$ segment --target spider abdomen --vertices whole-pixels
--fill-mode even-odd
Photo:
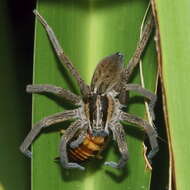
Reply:
[[[99,136],[92,136],[88,134],[87,135],[82,143],[76,148],[70,148],[69,151],[69,159],[73,161],[80,162],[82,162],[94,157],[96,157],[99,152],[101,152],[101,150],[103,150],[105,142],[105,137]]]

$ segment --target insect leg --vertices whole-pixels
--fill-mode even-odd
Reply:
[[[118,168],[119,169],[124,167],[126,163],[126,162],[128,159],[128,151],[127,144],[125,136],[125,132],[122,125],[118,122],[117,122],[113,124],[112,124],[109,126],[113,134],[114,140],[117,142],[118,146],[120,152],[122,157],[121,158],[118,163],[112,161],[110,162],[105,162],[105,165],[110,166],[114,168]]]
[[[78,105],[80,103],[81,99],[80,97],[68,90],[64,89],[63,88],[52,85],[44,84],[43,85],[39,84],[37,85],[27,85],[26,91],[29,93],[51,93],[55,95],[63,98],[67,100],[76,105]]]
[[[85,95],[89,94],[90,89],[89,88],[89,87],[84,81],[81,77],[80,75],[73,65],[71,61],[65,54],[58,41],[56,36],[55,35],[54,31],[52,29],[48,24],[45,19],[41,16],[37,10],[34,10],[34,13],[37,17],[41,23],[44,27],[46,31],[54,49],[59,59],[64,66],[70,71],[73,76],[77,81],[80,88],[82,94]]]
[[[150,37],[150,35],[152,31],[154,25],[154,21],[152,13],[147,19],[147,21],[144,27],[144,29],[142,33],[141,37],[137,45],[137,47],[133,55],[128,64],[126,70],[125,68],[124,72],[126,78],[125,79],[127,83],[128,81],[128,80],[137,64],[139,63],[141,56],[145,48]]]
[[[124,88],[126,91],[130,91],[132,90],[137,92],[141,94],[145,97],[149,99],[150,100],[149,105],[149,109],[152,119],[155,120],[155,118],[154,109],[157,98],[157,96],[153,93],[147,89],[143,88],[141,85],[137,84],[126,84]]]
[[[87,134],[88,125],[86,125],[88,124],[84,125],[83,129],[81,130],[79,135],[78,138],[70,143],[70,147],[72,148],[76,148],[82,143],[85,138]]]
[[[59,113],[57,113],[53,115],[46,117],[34,125],[34,126],[26,137],[22,144],[21,144],[20,148],[21,152],[25,154],[26,156],[31,158],[32,154],[28,149],[30,145],[31,145],[35,138],[40,132],[43,129],[41,128],[45,128],[53,124],[54,124],[68,120],[77,118],[77,109],[75,110],[71,110]]]
[[[74,168],[82,170],[86,169],[85,168],[76,163],[71,163],[68,161],[67,150],[67,145],[69,141],[70,140],[71,140],[77,131],[83,127],[81,120],[78,120],[76,121],[69,126],[65,131],[61,139],[60,150],[60,161],[64,169],[65,168],[70,169]]]
[[[121,120],[126,121],[139,126],[143,128],[147,134],[148,136],[151,147],[152,150],[150,151],[148,155],[148,159],[150,160],[154,157],[157,152],[158,152],[159,148],[157,140],[157,136],[158,136],[156,131],[155,128],[150,125],[147,121],[136,116],[128,113],[121,112],[120,119]]]

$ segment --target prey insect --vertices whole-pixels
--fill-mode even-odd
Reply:
[[[63,122],[67,120],[74,120],[70,126],[65,131],[61,138],[60,149],[60,162],[63,167],[68,169],[75,168],[83,170],[86,169],[80,165],[80,162],[96,156],[103,148],[107,141],[111,133],[118,146],[121,155],[121,159],[117,163],[112,161],[105,162],[105,165],[115,168],[123,168],[128,160],[128,149],[125,137],[124,129],[120,121],[125,121],[137,125],[143,129],[147,135],[151,146],[151,150],[148,155],[148,159],[151,160],[158,150],[157,136],[157,132],[149,123],[149,122],[134,115],[125,112],[121,109],[128,103],[128,92],[132,90],[139,93],[149,100],[149,109],[152,117],[154,120],[154,111],[153,111],[156,100],[156,95],[137,84],[132,84],[128,83],[133,70],[139,62],[142,53],[147,43],[154,25],[152,15],[149,18],[143,30],[142,36],[137,45],[136,51],[126,67],[124,65],[123,55],[118,52],[102,59],[96,68],[90,86],[85,83],[78,72],[73,65],[70,59],[66,56],[57,39],[52,29],[47,23],[45,19],[35,9],[34,13],[45,29],[52,45],[60,61],[68,70],[76,80],[80,89],[81,96],[75,94],[68,90],[53,85],[45,84],[40,84],[28,85],[26,89],[27,93],[48,93],[53,94],[69,101],[74,105],[78,106],[76,109],[64,111],[44,118],[35,124],[19,148],[26,156],[31,157],[32,153],[30,152],[29,147],[42,129],[57,123]]]

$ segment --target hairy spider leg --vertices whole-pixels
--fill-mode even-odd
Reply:
[[[151,34],[152,30],[153,30],[154,22],[152,14],[148,17],[148,18],[141,36],[140,40],[138,41],[136,49],[128,64],[125,69],[123,69],[119,83],[115,88],[116,91],[119,92],[119,99],[122,104],[126,104],[128,100],[128,92],[124,91],[126,90],[122,88],[123,86],[123,85],[127,84],[129,80],[134,69],[140,61],[141,57],[142,54],[147,44]]]
[[[73,119],[77,119],[78,117],[78,109],[74,109],[76,110],[70,110],[63,112],[57,113],[55,114],[44,118],[40,121],[34,125],[34,126],[26,137],[22,144],[21,143],[20,149],[22,153],[26,155],[26,156],[31,158],[32,154],[31,151],[28,150],[29,146],[31,145],[35,138],[40,132],[42,129],[54,124],[62,122],[68,120]]]
[[[151,115],[151,117],[154,121],[155,119],[154,109],[157,98],[157,96],[149,90],[142,87],[141,85],[137,84],[126,84],[124,88],[126,91],[130,91],[132,90],[137,92],[141,94],[145,97],[150,100],[149,106],[149,110]]]
[[[63,88],[52,85],[46,84],[37,84],[33,85],[27,85],[26,91],[29,93],[50,93],[69,101],[70,102],[75,105],[79,105],[81,101],[81,100],[80,96],[77,95],[68,90],[64,89]]]
[[[86,84],[85,84],[84,80],[83,80],[78,72],[75,68],[70,59],[65,54],[58,41],[56,36],[55,35],[54,31],[52,29],[48,24],[45,19],[41,16],[37,10],[34,10],[34,14],[36,15],[40,22],[44,27],[47,33],[51,43],[58,57],[61,62],[70,72],[76,80],[80,88],[81,93],[85,96],[89,94],[90,90],[89,86]]]
[[[122,112],[121,113],[120,119],[136,125],[142,127],[148,136],[151,147],[151,150],[148,155],[148,158],[151,162],[151,160],[155,155],[158,152],[159,148],[158,144],[157,139],[158,136],[156,131],[155,128],[150,125],[147,121],[136,116],[128,113]]]
[[[141,56],[147,44],[150,37],[151,33],[153,29],[154,23],[153,15],[151,14],[150,14],[144,27],[144,29],[142,33],[141,37],[137,45],[137,47],[127,66],[128,67],[124,70],[125,78],[125,82],[129,82],[128,81],[134,69],[137,65],[139,62],[141,58]]]

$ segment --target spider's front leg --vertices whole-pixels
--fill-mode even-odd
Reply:
[[[67,100],[75,105],[79,105],[79,104],[81,100],[81,98],[75,94],[70,91],[57,86],[46,84],[37,84],[33,85],[27,85],[26,91],[29,93],[50,93],[63,98]]]
[[[151,14],[147,19],[147,21],[144,27],[140,40],[138,41],[136,49],[127,66],[122,72],[120,75],[121,78],[120,79],[119,85],[116,86],[116,91],[119,92],[119,99],[121,104],[126,104],[128,99],[128,94],[123,88],[122,90],[123,85],[127,84],[134,70],[134,69],[138,64],[140,62],[141,56],[143,52],[144,51],[150,37],[151,33],[153,29],[154,23],[153,15]]]
[[[70,162],[68,161],[67,150],[67,145],[70,139],[71,140],[73,138],[77,131],[83,128],[85,124],[80,120],[78,120],[76,121],[69,126],[65,131],[61,139],[60,150],[60,161],[63,167],[63,168],[72,169],[77,168],[75,169],[85,170],[85,168],[76,163]]]
[[[121,158],[118,163],[112,161],[110,162],[105,162],[105,165],[120,169],[124,167],[126,163],[126,162],[128,159],[128,150],[125,136],[125,132],[122,125],[118,122],[114,123],[111,123],[109,126],[109,127],[111,130],[112,131],[114,140],[117,142],[118,146],[120,152],[122,157]]]
[[[130,123],[134,124],[143,128],[146,133],[147,133],[151,147],[152,150],[150,151],[148,155],[148,158],[151,162],[151,160],[155,155],[158,152],[159,148],[157,140],[157,136],[158,136],[156,131],[154,127],[150,125],[147,121],[140,118],[134,115],[128,113],[122,112],[121,111],[120,120],[126,121]]]
[[[55,114],[47,117],[43,119],[34,125],[34,126],[26,137],[22,144],[21,143],[20,149],[22,153],[26,155],[26,156],[31,158],[32,157],[32,153],[28,150],[29,147],[32,143],[36,137],[40,132],[42,129],[47,127],[53,124],[59,123],[67,120],[74,119],[78,118],[78,109],[74,109],[76,110],[69,110],[64,112],[58,113]]]
[[[51,43],[59,59],[64,66],[66,66],[66,67],[77,81],[80,88],[81,92],[84,96],[89,94],[90,90],[89,86],[87,85],[81,77],[79,73],[75,68],[70,59],[65,54],[59,43],[59,42],[54,32],[50,26],[49,26],[47,22],[40,14],[37,10],[34,10],[34,14],[36,15],[38,19],[44,27],[47,33]]]
[[[151,14],[147,19],[147,21],[145,25],[140,39],[138,43],[135,51],[128,64],[126,69],[125,69],[123,73],[125,74],[125,83],[128,83],[128,79],[129,80],[132,73],[133,73],[134,69],[137,65],[139,62],[141,58],[141,56],[143,52],[144,51],[150,37],[151,33],[153,29],[154,23],[154,19],[152,13]]]

